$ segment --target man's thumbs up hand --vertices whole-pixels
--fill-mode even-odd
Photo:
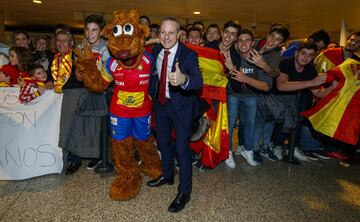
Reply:
[[[172,72],[168,73],[168,75],[169,81],[172,86],[178,86],[184,84],[186,80],[186,76],[182,73],[179,67],[179,63],[177,61],[175,64],[175,72]]]

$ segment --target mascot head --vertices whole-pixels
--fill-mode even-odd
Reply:
[[[148,27],[140,23],[138,10],[125,10],[114,12],[113,19],[110,23],[105,26],[101,34],[107,39],[107,47],[112,56],[115,58],[120,66],[126,69],[132,69],[136,67],[140,64],[144,50],[144,45],[145,39],[149,36],[150,32]]]

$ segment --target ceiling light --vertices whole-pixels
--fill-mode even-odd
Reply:
[[[196,15],[200,15],[200,11],[194,11],[193,14]]]
[[[33,3],[40,4],[43,2],[40,0],[33,0]]]

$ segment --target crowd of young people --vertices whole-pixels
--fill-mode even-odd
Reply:
[[[350,157],[346,154],[357,152],[359,145],[349,145],[317,133],[309,122],[297,114],[310,108],[320,99],[332,91],[339,84],[336,80],[326,84],[327,76],[326,71],[333,67],[323,67],[323,57],[330,51],[340,49],[339,58],[342,62],[349,58],[359,61],[360,45],[360,32],[354,32],[349,36],[345,46],[341,49],[336,44],[330,44],[330,35],[323,30],[315,32],[303,41],[298,41],[287,44],[290,34],[289,28],[280,23],[273,23],[264,39],[256,39],[252,30],[242,28],[237,21],[227,21],[221,30],[218,24],[205,25],[199,21],[179,28],[176,37],[180,42],[208,47],[221,51],[225,58],[226,74],[229,81],[227,88],[229,147],[229,155],[225,162],[229,168],[236,168],[234,155],[241,155],[250,166],[262,165],[264,157],[272,161],[280,160],[287,151],[283,148],[290,132],[296,128],[301,129],[296,143],[295,156],[302,161],[334,158],[345,161]],[[60,24],[54,28],[55,50],[49,50],[49,39],[45,37],[37,37],[33,46],[27,31],[21,30],[14,32],[14,41],[8,52],[3,53],[2,65],[0,69],[0,86],[20,86],[19,100],[23,103],[31,102],[47,90],[53,90],[58,93],[64,93],[63,114],[61,122],[62,132],[60,136],[60,146],[67,150],[68,162],[66,169],[67,174],[74,174],[81,165],[81,158],[93,158],[87,168],[94,169],[99,162],[99,130],[93,130],[91,134],[85,133],[79,134],[79,129],[84,128],[84,120],[89,125],[89,120],[76,113],[77,102],[86,98],[97,104],[101,114],[95,116],[88,127],[100,129],[101,116],[106,115],[107,107],[105,96],[90,93],[76,77],[75,57],[73,51],[75,47],[74,37],[68,25]],[[85,21],[85,40],[79,45],[90,44],[94,55],[100,65],[106,50],[106,40],[101,38],[101,30],[106,23],[100,15],[89,15]],[[150,28],[151,36],[147,41],[147,50],[151,51],[154,45],[160,42],[161,26],[150,23],[150,19],[144,15],[140,20]],[[196,138],[200,139],[210,124],[205,117],[201,117]],[[84,135],[93,137],[92,144],[81,144],[77,139]],[[238,127],[238,147],[233,147],[232,133]],[[206,169],[194,154],[194,162],[202,172]]]

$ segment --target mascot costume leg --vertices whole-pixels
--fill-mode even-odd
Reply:
[[[151,179],[158,178],[162,173],[161,166],[161,162],[154,143],[154,139],[151,135],[150,129],[151,125],[152,102],[149,96],[148,92],[150,76],[150,71],[152,59],[151,55],[145,52],[144,45],[145,38],[149,35],[149,28],[139,23],[139,13],[135,10],[114,12],[114,16],[112,22],[104,27],[102,34],[107,40],[107,50],[104,50],[101,55],[101,64],[97,63],[93,58],[90,47],[86,46],[82,49],[76,49],[77,61],[77,78],[82,80],[85,86],[94,92],[102,93],[106,90],[111,81],[114,81],[114,90],[111,101],[110,110],[112,137],[112,150],[115,168],[118,175],[112,185],[110,191],[110,197],[115,200],[128,200],[135,197],[139,193],[141,186],[141,171]],[[134,156],[136,151],[141,159],[141,163],[139,166]]]

